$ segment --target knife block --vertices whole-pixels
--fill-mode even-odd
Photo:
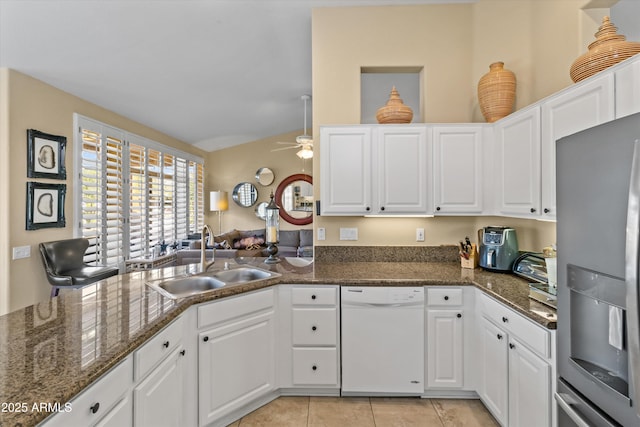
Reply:
[[[461,256],[460,258],[461,262],[461,267],[463,268],[474,269],[478,267],[479,255],[478,253],[476,244],[472,244],[472,249],[470,254],[469,255],[469,259],[465,259],[465,258]]]

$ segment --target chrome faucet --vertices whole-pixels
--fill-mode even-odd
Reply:
[[[206,236],[207,232],[211,237],[213,241],[213,234],[209,226],[205,224],[202,230],[201,237],[201,259],[200,264],[201,268],[201,272],[206,272],[215,262],[215,246],[212,250],[213,252],[211,261],[207,263],[206,256]]]

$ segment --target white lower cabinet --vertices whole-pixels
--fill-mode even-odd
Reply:
[[[133,390],[133,395],[135,404],[134,421],[134,426],[185,426],[182,399],[184,388],[183,384],[184,358],[186,350],[182,348],[176,349]]]
[[[464,345],[463,292],[462,288],[427,288],[427,313],[426,317],[427,325],[427,334],[426,338],[427,348],[426,355],[427,389],[437,388],[458,389],[464,385]]]
[[[198,380],[199,422],[201,426],[215,424],[234,412],[242,409],[275,389],[275,330],[274,289],[271,288],[202,305],[198,308],[198,325],[200,329],[198,336]]]
[[[103,376],[70,402],[70,412],[60,412],[43,421],[42,426],[51,427],[85,426],[124,427],[133,426],[131,387],[133,380],[133,358],[130,356]]]
[[[552,425],[552,397],[555,385],[552,373],[553,355],[555,354],[553,336],[549,331],[539,326],[512,310],[485,295],[480,295],[478,309],[480,333],[480,350],[479,355],[481,376],[479,382],[478,393],[486,406],[501,425],[513,427],[535,427]]]
[[[278,354],[279,388],[286,390],[286,394],[296,394],[303,389],[307,392],[314,389],[313,394],[338,394],[340,385],[339,321],[338,286],[332,285],[281,285],[279,289],[279,309]]]

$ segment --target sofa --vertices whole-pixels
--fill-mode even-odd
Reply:
[[[213,242],[208,243],[206,251],[207,260],[212,259],[214,247],[216,259],[225,259],[243,257],[268,257],[264,228],[256,230],[234,230],[214,236]],[[282,257],[313,257],[313,229],[301,229],[299,230],[280,230],[277,256]],[[181,249],[177,251],[177,265],[199,263],[201,255],[201,239],[198,233],[182,241],[180,245]]]

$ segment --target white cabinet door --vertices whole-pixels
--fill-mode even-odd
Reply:
[[[625,65],[621,64],[615,71],[615,103],[616,119],[621,117],[640,112],[640,55],[625,61]]]
[[[427,388],[461,388],[463,384],[463,327],[462,310],[444,310],[428,309],[427,314]]]
[[[427,214],[430,209],[428,186],[430,157],[428,148],[427,131],[426,126],[387,126],[377,128],[375,138],[376,154],[374,162],[376,166],[373,173],[377,178],[377,187],[374,214]]]
[[[612,73],[602,75],[558,95],[542,103],[542,141],[541,146],[542,158],[541,191],[542,207],[541,218],[555,219],[556,211],[556,191],[555,180],[556,160],[555,156],[556,146],[556,141],[561,138],[577,132],[614,119],[614,77]]]
[[[482,134],[482,126],[434,126],[433,131],[433,187],[435,214],[459,214],[482,213],[483,207]]]
[[[138,385],[134,389],[134,418],[136,426],[173,426],[180,427],[185,425],[183,403],[183,362],[185,349],[179,347],[171,354]]]
[[[372,205],[372,173],[371,169],[372,155],[372,141],[371,126],[346,126],[344,127],[322,127],[320,131],[320,156],[321,168],[320,199],[322,215],[362,215],[371,213]]]
[[[483,317],[480,321],[481,336],[480,341],[481,345],[480,352],[481,366],[479,394],[486,406],[501,425],[506,425],[507,421],[508,407],[508,362],[507,343],[508,339],[507,334],[485,319]]]
[[[496,149],[495,179],[497,192],[496,206],[498,214],[531,217],[539,217],[540,213],[541,165],[541,132],[540,107],[536,106],[524,111],[519,111],[498,122],[495,129]]]
[[[241,407],[275,388],[275,359],[274,311],[245,317],[199,334],[199,411],[200,425],[207,425],[226,414]]]
[[[513,338],[509,339],[509,426],[529,427],[547,426],[551,425],[551,398],[550,394],[551,384],[551,370],[550,365],[530,351],[520,342]]]

